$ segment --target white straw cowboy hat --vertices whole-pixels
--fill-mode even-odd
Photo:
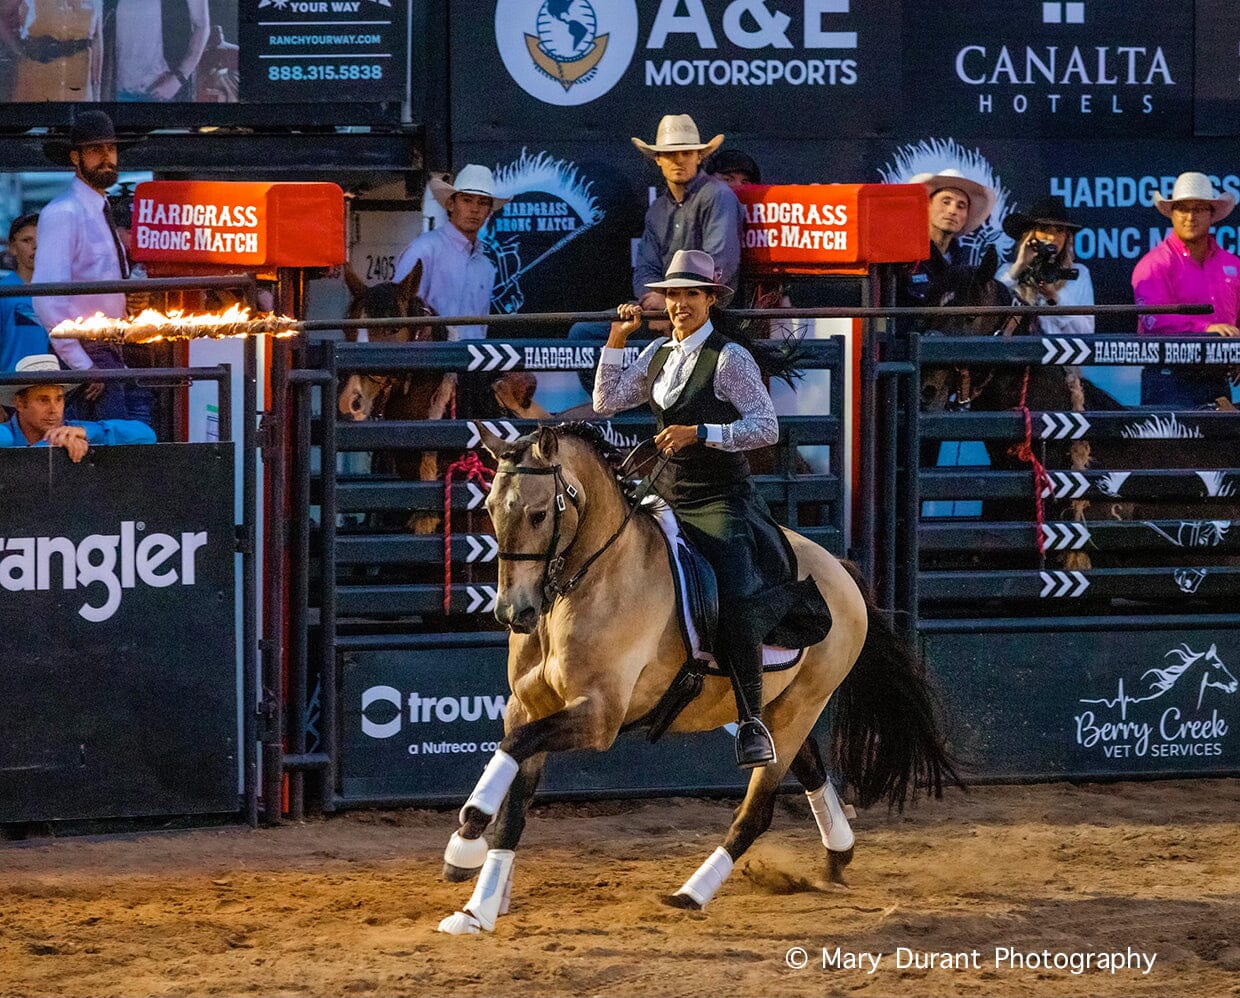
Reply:
[[[466,164],[458,173],[452,183],[433,177],[429,183],[431,191],[436,200],[447,210],[449,197],[457,193],[465,193],[490,197],[493,201],[493,210],[497,210],[511,199],[496,196],[494,178],[491,170],[486,166],[474,164]]]
[[[646,283],[646,287],[660,291],[672,288],[691,287],[706,288],[716,293],[720,307],[726,307],[734,295],[734,290],[720,282],[720,275],[710,254],[700,250],[677,250],[673,256],[668,266],[664,281]]]
[[[992,212],[995,198],[994,190],[968,178],[952,167],[935,174],[921,173],[910,178],[909,183],[921,183],[926,187],[931,197],[941,190],[950,188],[962,191],[969,197],[970,205],[967,221],[958,235],[966,235],[979,227]]]
[[[56,356],[52,354],[33,354],[20,359],[16,364],[12,373],[16,375],[39,372],[58,372],[62,370]],[[15,407],[15,396],[32,385],[5,384],[0,386],[0,404],[11,408]],[[80,386],[69,384],[59,385],[67,394]]]
[[[1216,191],[1209,177],[1199,172],[1184,172],[1177,177],[1170,198],[1163,198],[1160,192],[1154,192],[1153,204],[1161,214],[1170,218],[1173,204],[1178,201],[1194,200],[1208,202],[1212,207],[1212,224],[1221,221],[1231,213],[1235,205],[1235,197],[1230,194]]]
[[[701,141],[699,130],[691,116],[686,115],[665,115],[659,122],[654,143],[649,144],[636,137],[630,137],[633,143],[646,157],[653,158],[660,153],[698,150],[708,155],[717,150],[724,140],[724,134],[719,134],[705,143]]]

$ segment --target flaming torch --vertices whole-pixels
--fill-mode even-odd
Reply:
[[[213,339],[268,335],[283,338],[297,335],[301,330],[301,323],[288,317],[265,313],[251,317],[248,307],[234,305],[219,313],[187,313],[180,310],[172,310],[166,313],[148,308],[132,318],[116,319],[97,313],[93,317],[65,320],[50,331],[51,338],[143,344],[171,340]]]

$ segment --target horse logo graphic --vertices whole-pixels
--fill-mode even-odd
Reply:
[[[1206,652],[1196,652],[1186,642],[1166,653],[1164,658],[1175,660],[1165,668],[1150,668],[1141,675],[1141,682],[1148,682],[1148,688],[1143,695],[1131,696],[1125,691],[1123,677],[1118,680],[1116,698],[1081,699],[1077,702],[1089,705],[1099,705],[1120,710],[1122,720],[1127,720],[1127,706],[1157,700],[1181,684],[1185,677],[1199,667],[1202,674],[1198,686],[1197,709],[1200,710],[1207,689],[1216,689],[1227,695],[1235,694],[1240,684],[1219,657],[1216,644],[1212,644]]]
[[[878,170],[885,183],[908,183],[912,177],[920,173],[936,174],[947,168],[954,168],[964,176],[995,191],[994,207],[988,219],[972,233],[956,240],[967,257],[964,262],[972,266],[977,266],[986,250],[993,245],[1001,258],[1007,255],[1015,242],[1002,229],[1002,221],[1016,206],[1010,202],[1010,192],[979,149],[968,150],[954,140],[929,139],[900,148],[892,161]]]
[[[627,69],[636,49],[638,24],[635,0],[608,0],[606,4],[590,0],[499,0],[496,6],[495,29],[500,55],[509,74],[529,95],[552,105],[569,106],[587,103],[611,91]]]
[[[1173,412],[1165,415],[1158,414],[1153,415],[1144,420],[1130,424],[1122,429],[1121,436],[1128,439],[1195,439],[1203,437],[1200,428],[1196,426],[1187,426],[1181,423]]]
[[[1204,547],[1214,547],[1223,543],[1232,525],[1231,521],[1222,520],[1218,521],[1181,521],[1174,536],[1164,530],[1156,522],[1146,521],[1147,526],[1173,544],[1181,548]]]

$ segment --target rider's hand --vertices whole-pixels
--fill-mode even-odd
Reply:
[[[1218,334],[1227,337],[1235,337],[1240,336],[1240,328],[1235,325],[1223,323],[1216,323],[1208,326],[1206,330],[1208,332]]]
[[[677,453],[698,442],[698,431],[696,425],[672,425],[664,428],[654,439],[655,444],[661,454],[666,456]]]
[[[612,322],[607,346],[611,348],[621,348],[625,346],[628,337],[638,330],[642,324],[642,305],[632,303],[626,303],[618,306],[617,311],[619,321]]]
[[[1031,230],[1021,242],[1019,251],[1010,271],[1017,280],[1031,264],[1036,255],[1032,244],[1037,242]]]
[[[50,447],[62,447],[66,449],[70,458],[74,463],[78,463],[87,454],[89,447],[85,431],[82,427],[62,425],[49,430],[43,439]]]
[[[83,396],[87,402],[94,402],[101,398],[105,389],[105,383],[101,382],[93,382],[87,384],[83,391]]]

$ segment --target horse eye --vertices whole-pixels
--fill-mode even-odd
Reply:
[[[530,521],[533,526],[539,526],[546,520],[547,514],[545,511],[535,511],[530,514]]]

